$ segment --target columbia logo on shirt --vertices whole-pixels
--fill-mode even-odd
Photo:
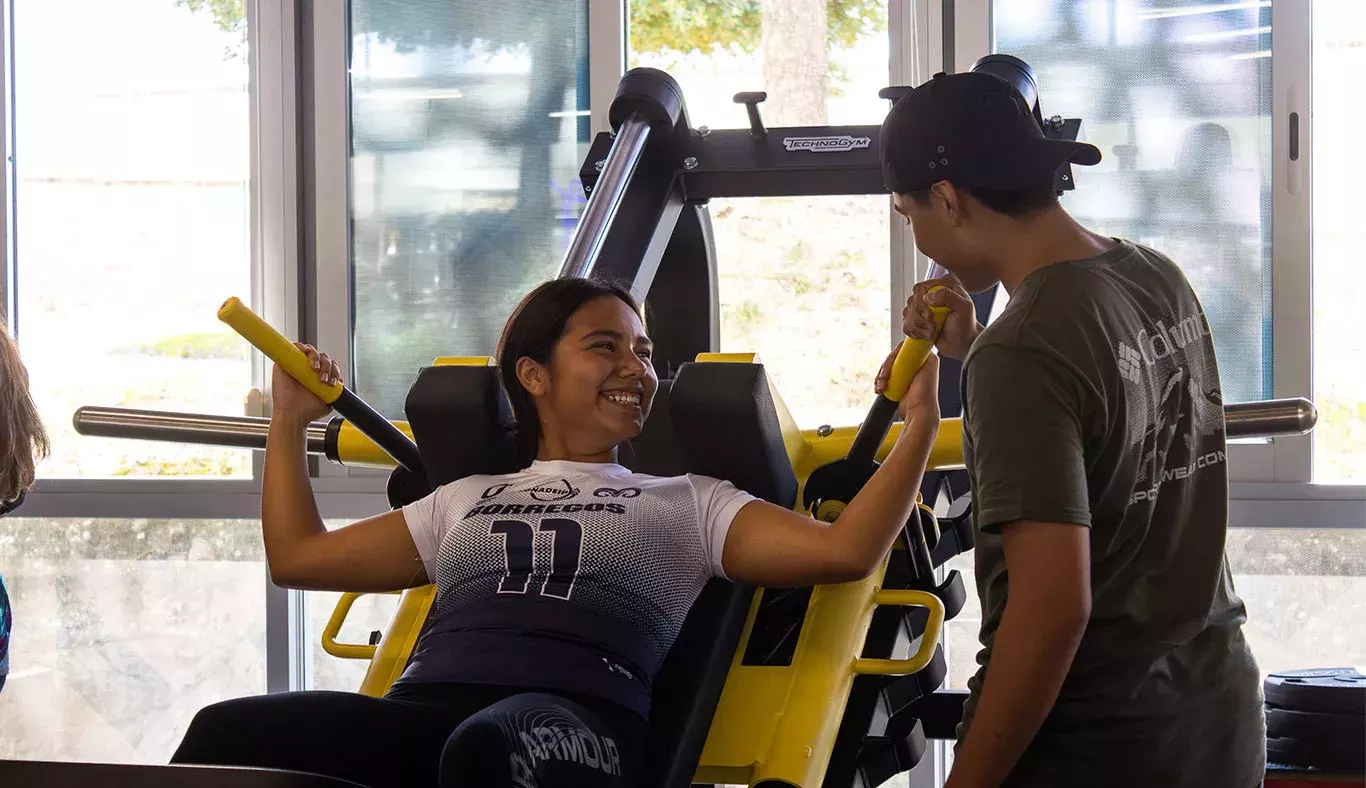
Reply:
[[[1118,368],[1122,376],[1127,380],[1136,384],[1141,383],[1141,376],[1140,369],[1141,357],[1137,351],[1122,341],[1117,345],[1117,356]]]
[[[1133,340],[1137,349],[1122,341],[1117,343],[1117,361],[1121,375],[1134,384],[1142,383],[1142,368],[1152,366],[1163,359],[1174,356],[1188,345],[1209,335],[1207,325],[1197,316],[1191,316],[1167,326],[1163,320],[1158,320],[1151,334],[1147,328],[1142,328]]]

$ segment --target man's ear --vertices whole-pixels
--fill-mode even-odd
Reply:
[[[940,181],[932,186],[932,201],[937,212],[941,212],[944,219],[952,226],[960,226],[964,221],[964,196],[949,181]]]
[[[544,396],[548,390],[549,380],[548,371],[545,366],[528,357],[523,357],[518,360],[516,367],[516,377],[525,390],[533,397]]]

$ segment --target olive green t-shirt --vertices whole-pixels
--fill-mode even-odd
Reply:
[[[963,364],[964,450],[972,485],[976,538],[976,584],[982,603],[981,648],[959,736],[960,743],[972,720],[1010,588],[1000,528],[1015,520],[1075,523],[1090,530],[1092,609],[1089,623],[1056,703],[1006,784],[1013,786],[1134,786],[1252,788],[1265,776],[1265,737],[1260,672],[1241,631],[1246,609],[1235,591],[1225,556],[1228,498],[1226,442],[1219,377],[1210,330],[1200,303],[1178,266],[1159,252],[1123,240],[1099,257],[1051,264],[1027,276],[1000,315],[980,336]]]

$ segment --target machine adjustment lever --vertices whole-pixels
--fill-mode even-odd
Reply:
[[[757,105],[765,101],[768,93],[760,91],[758,92],[742,92],[734,95],[733,101],[738,104],[745,104],[750,122],[751,137],[757,141],[761,141],[766,138],[767,132]]]

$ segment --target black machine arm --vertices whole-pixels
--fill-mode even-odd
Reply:
[[[647,225],[656,235],[663,234],[660,250],[666,245],[679,212],[670,209],[671,193],[675,191],[672,172],[678,168],[680,144],[690,133],[682,92],[677,82],[660,70],[640,68],[627,73],[620,82],[608,115],[614,132],[599,135],[584,168],[593,175],[581,178],[589,201],[575,229],[561,266],[559,277],[578,277],[604,274],[629,283],[643,296],[653,279],[654,267],[643,270],[636,266],[617,271],[598,271],[602,251],[609,243],[616,226]]]
[[[826,126],[765,128],[757,106],[766,97],[764,93],[737,93],[735,102],[745,105],[750,128],[724,129],[683,129],[671,141],[677,146],[669,158],[682,185],[686,201],[700,203],[715,198],[741,197],[885,194],[880,164],[879,125]],[[1010,83],[1022,96],[1048,138],[1075,140],[1080,133],[1081,120],[1042,115],[1036,75],[1028,64],[1014,56],[1000,54],[983,57],[974,64],[971,71],[989,73]],[[612,158],[621,146],[624,128],[614,137],[603,133],[594,141],[580,176],[587,192],[593,195],[586,218],[593,212],[593,202],[620,169],[612,165]],[[1074,188],[1070,166],[1063,165],[1054,183],[1060,192]],[[895,102],[912,89],[905,86],[892,86],[879,91],[879,96]]]

